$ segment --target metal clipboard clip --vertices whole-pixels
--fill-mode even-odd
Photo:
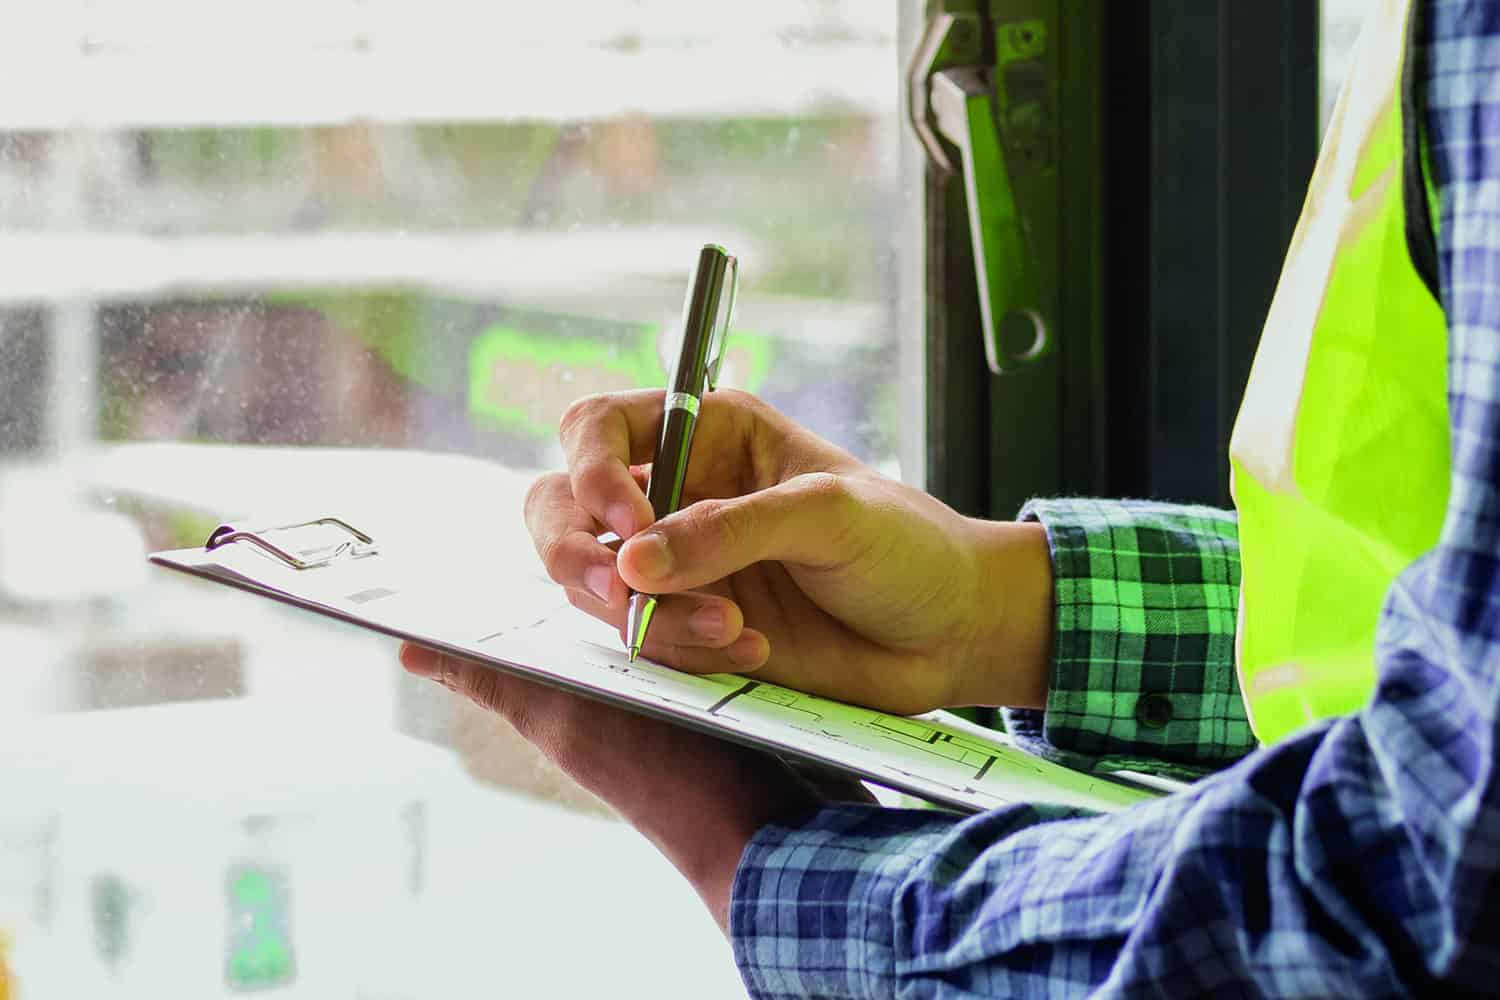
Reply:
[[[326,517],[258,531],[239,530],[230,525],[221,525],[212,532],[204,547],[209,551],[237,542],[248,542],[294,569],[302,570],[325,566],[341,559],[355,559],[377,554],[378,549],[372,537],[340,519]],[[263,537],[268,534],[319,525],[331,525],[341,529],[354,537],[334,544],[323,544],[292,552]]]

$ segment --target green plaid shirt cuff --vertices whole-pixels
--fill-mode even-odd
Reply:
[[[1044,525],[1053,557],[1056,615],[1051,685],[1045,711],[1007,710],[1006,723],[1016,743],[1039,755],[1084,770],[1140,770],[1190,779],[1224,766],[1255,749],[1234,666],[1234,641],[1240,573],[1236,521],[1232,511],[1140,501],[1056,499],[1031,501],[1020,516]]]

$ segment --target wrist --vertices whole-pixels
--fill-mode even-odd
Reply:
[[[687,780],[666,782],[658,786],[648,802],[632,803],[646,808],[625,809],[622,816],[644,834],[693,887],[721,928],[727,933],[730,898],[739,863],[751,838],[766,824],[817,807],[819,800],[809,786],[776,760],[735,745],[721,744],[701,747],[697,760],[685,765]]]
[[[973,622],[958,704],[1042,709],[1050,686],[1054,609],[1052,562],[1044,526],[1033,522],[997,522],[971,519],[978,565],[971,612]]]

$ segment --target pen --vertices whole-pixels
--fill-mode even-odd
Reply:
[[[737,259],[719,246],[710,243],[701,249],[684,303],[680,349],[664,401],[663,422],[647,486],[647,495],[657,521],[678,510],[702,396],[717,385],[730,323],[737,280]],[[656,595],[630,592],[626,634],[630,661],[634,662],[644,644],[658,600]]]

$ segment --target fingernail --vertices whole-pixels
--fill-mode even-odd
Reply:
[[[584,576],[586,587],[601,601],[609,604],[612,586],[613,571],[609,566],[595,565],[586,570]]]
[[[411,645],[402,646],[399,657],[404,668],[409,672],[420,677],[431,678],[437,674],[438,655],[432,651],[424,648]]]
[[[728,658],[734,665],[744,668],[754,668],[762,665],[766,657],[765,640],[761,636],[754,634],[747,634],[742,636],[729,646],[726,651]]]
[[[653,531],[641,534],[634,542],[633,546],[636,551],[634,558],[638,569],[643,575],[654,578],[664,577],[671,571],[673,560],[667,540],[661,533]]]
[[[609,506],[606,512],[606,522],[613,531],[622,539],[626,539],[635,533],[635,518],[631,506],[623,502]]]
[[[718,638],[724,630],[726,618],[723,608],[717,605],[704,605],[691,614],[689,621],[691,631],[700,638],[712,640]]]

